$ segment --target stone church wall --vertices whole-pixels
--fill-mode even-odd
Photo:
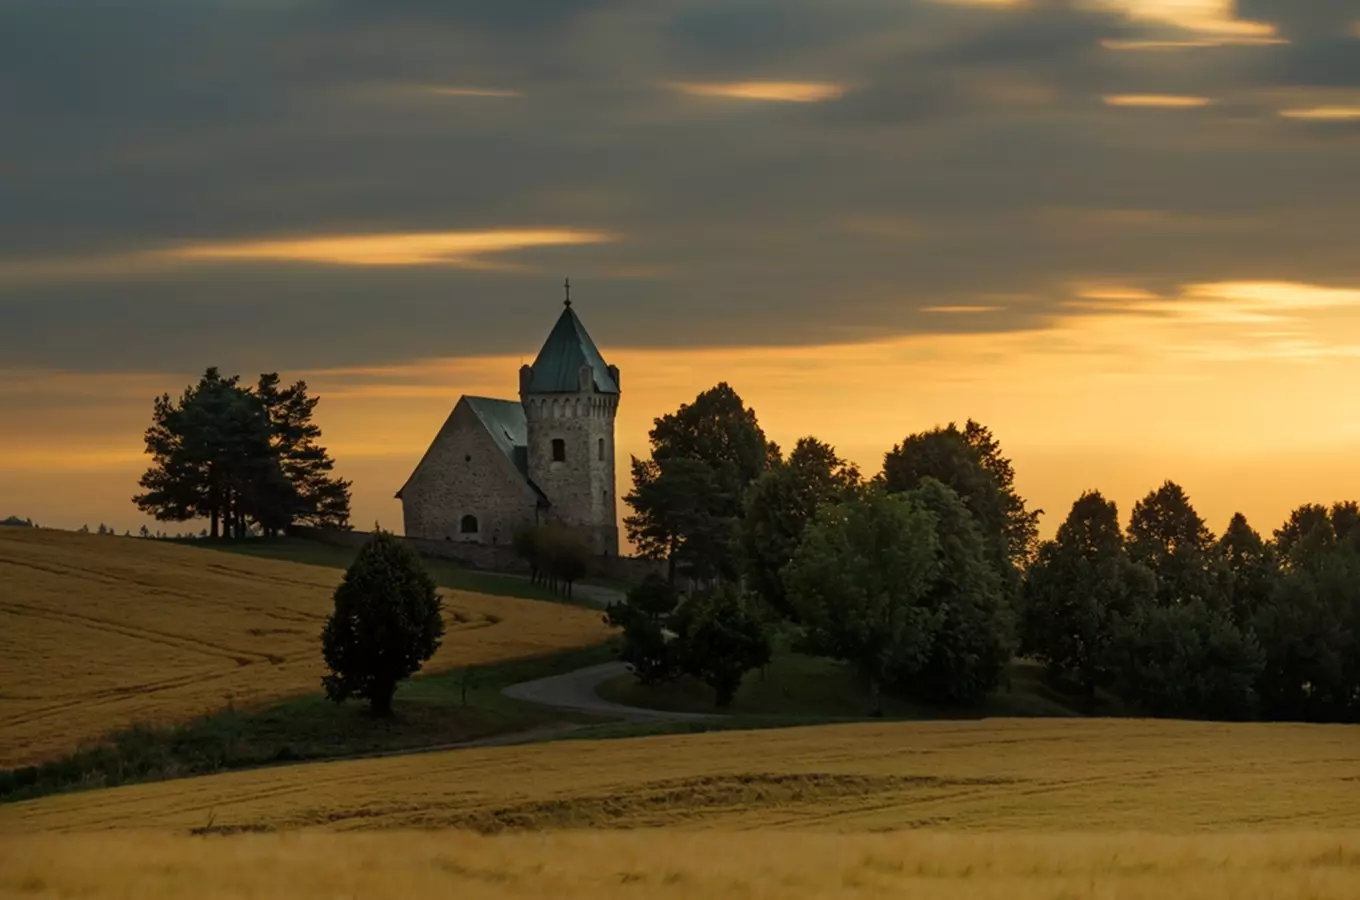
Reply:
[[[510,545],[516,530],[527,523],[535,523],[536,497],[467,405],[459,404],[431,446],[430,453],[403,491],[404,532],[409,536],[440,541],[478,541],[489,544]],[[478,534],[461,534],[463,516],[472,515],[478,519]]]

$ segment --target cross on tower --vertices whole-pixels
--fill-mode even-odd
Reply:
[[[570,308],[572,304],[570,297],[570,282],[568,277],[564,282],[565,293],[564,306]]]

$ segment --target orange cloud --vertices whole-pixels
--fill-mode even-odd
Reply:
[[[1280,111],[1279,115],[1284,118],[1313,121],[1351,121],[1360,120],[1360,106],[1352,107],[1335,106],[1333,107],[1321,107],[1286,109]]]
[[[474,97],[491,98],[513,98],[523,96],[522,92],[516,90],[435,85],[430,85],[423,88],[426,92],[439,96]]]
[[[923,308],[921,312],[941,314],[973,314],[999,311],[1005,308],[1000,306],[978,305],[944,305],[940,306],[932,306]]]
[[[478,266],[480,255],[537,247],[604,243],[615,239],[604,232],[564,229],[507,230],[343,235],[276,240],[262,240],[188,245],[161,253],[169,259],[192,261],[274,261],[337,265],[379,266],[450,265],[464,267]]]
[[[1176,95],[1107,95],[1102,98],[1107,105],[1118,107],[1155,108],[1198,108],[1210,105],[1213,101],[1209,98],[1196,96]]]
[[[776,102],[788,102],[809,103],[834,99],[843,95],[844,87],[835,84],[819,82],[765,81],[750,81],[726,83],[673,83],[669,87],[687,95]]]
[[[403,232],[245,240],[213,243],[190,243],[167,249],[68,259],[0,260],[0,282],[34,283],[126,277],[170,271],[190,265],[275,262],[346,266],[443,266],[467,269],[513,268],[511,264],[493,262],[485,256],[538,247],[599,244],[618,240],[615,234],[592,230],[561,228],[539,228],[433,232]]]

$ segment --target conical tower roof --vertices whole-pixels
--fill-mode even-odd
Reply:
[[[593,384],[596,392],[606,394],[619,394],[619,388],[601,354],[568,301],[563,311],[531,367],[532,372],[527,389],[527,393],[577,393],[580,389],[580,369],[589,365],[593,374]]]

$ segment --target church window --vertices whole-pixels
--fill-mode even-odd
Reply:
[[[564,462],[566,459],[565,439],[553,439],[551,444],[552,460],[555,462]]]
[[[599,438],[598,441],[598,458],[601,462],[605,460],[605,442],[603,438]]]
[[[479,529],[477,518],[473,515],[466,515],[462,517],[460,530],[462,534],[477,534]]]

